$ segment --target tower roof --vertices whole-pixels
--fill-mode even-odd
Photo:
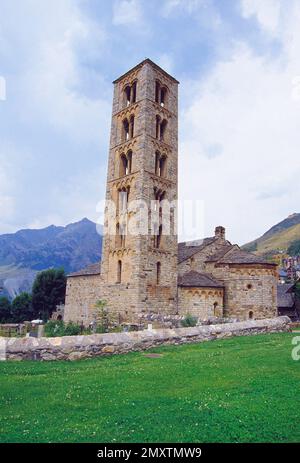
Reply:
[[[120,81],[121,80],[133,71],[137,69],[142,67],[143,65],[147,63],[158,70],[165,75],[174,82],[178,84],[179,84],[179,81],[177,80],[163,69],[151,60],[148,57],[141,62],[113,81],[114,84]]]

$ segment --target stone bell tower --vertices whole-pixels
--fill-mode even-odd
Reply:
[[[123,319],[134,320],[138,313],[177,313],[177,235],[176,224],[178,153],[178,81],[150,60],[146,59],[114,82],[114,91],[110,145],[108,165],[105,218],[104,222],[105,232],[103,242],[101,274],[103,299],[107,300],[109,308],[118,312]]]

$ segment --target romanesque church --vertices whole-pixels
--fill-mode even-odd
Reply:
[[[114,92],[106,193],[107,204],[114,204],[113,217],[110,208],[105,208],[105,233],[103,238],[102,261],[68,276],[64,320],[89,324],[95,316],[95,304],[97,300],[105,300],[109,310],[118,314],[119,320],[126,322],[135,322],[142,314],[179,315],[191,314],[203,319],[213,316],[221,317],[226,316],[242,319],[255,318],[269,318],[277,315],[277,266],[243,250],[227,241],[224,227],[217,226],[212,237],[178,244],[174,206],[177,202],[178,186],[178,81],[149,59],[145,60],[114,81]],[[129,221],[137,218],[144,206],[148,216],[156,219],[147,221],[147,229],[140,233],[129,233],[128,228]],[[163,231],[163,217],[161,204],[166,201],[173,206],[168,209],[168,234]],[[107,226],[113,218],[113,228]],[[144,204],[137,208],[131,204]]]

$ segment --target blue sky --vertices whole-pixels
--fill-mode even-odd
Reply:
[[[0,233],[13,232],[20,228],[38,228],[52,224],[65,224],[86,217],[97,220],[96,204],[104,195],[111,112],[112,80],[148,56],[180,80],[180,146],[179,155],[180,177],[180,198],[204,200],[204,233],[210,235],[215,225],[226,225],[228,238],[239,243],[255,238],[269,227],[293,212],[299,212],[300,144],[299,118],[300,114],[300,2],[295,0],[0,0],[0,74],[6,81],[6,100],[0,99]]]

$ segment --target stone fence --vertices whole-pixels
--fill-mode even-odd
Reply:
[[[58,337],[54,338],[0,338],[0,359],[5,360],[71,360],[116,354],[121,354],[136,351],[142,351],[162,345],[178,345],[188,343],[197,343],[210,340],[221,339],[236,336],[241,336],[290,331],[290,321],[288,317],[283,316],[271,319],[255,320],[217,325],[200,326],[187,328],[165,329],[148,330],[132,332],[98,334],[90,335]]]

